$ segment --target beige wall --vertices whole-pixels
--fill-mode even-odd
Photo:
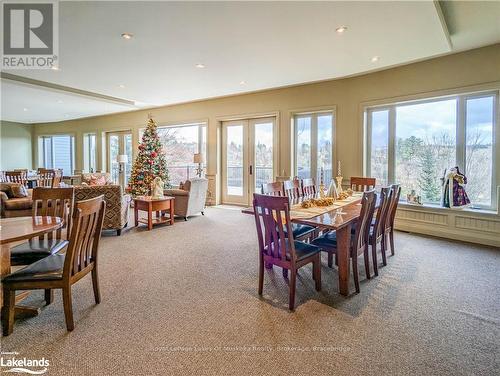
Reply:
[[[32,168],[32,133],[34,127],[26,124],[2,121],[0,123],[0,147],[1,151],[0,162],[0,170],[10,170],[18,168]]]
[[[218,134],[221,119],[256,114],[279,113],[279,146],[278,171],[290,176],[291,162],[290,142],[291,138],[290,116],[294,111],[328,107],[336,107],[336,157],[341,160],[344,176],[362,175],[363,167],[362,137],[363,133],[362,106],[370,102],[390,101],[394,98],[407,97],[417,97],[423,93],[438,92],[478,85],[489,84],[498,87],[500,80],[500,44],[487,47],[354,77],[227,97],[113,115],[56,123],[35,125],[35,135],[59,132],[76,132],[77,142],[76,168],[81,169],[83,165],[82,152],[83,133],[96,132],[100,135],[110,130],[132,129],[134,137],[134,142],[138,142],[138,129],[146,125],[147,115],[150,111],[159,124],[181,123],[202,120],[208,121],[208,159],[207,174],[213,178],[218,174],[217,152]],[[211,189],[216,190],[215,181],[211,181]],[[98,155],[98,161],[102,161],[102,155]]]

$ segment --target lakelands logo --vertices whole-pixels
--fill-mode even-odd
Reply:
[[[50,364],[49,360],[43,357],[39,359],[30,359],[25,357],[21,358],[16,358],[16,356],[20,354],[16,352],[2,352],[0,359],[0,366],[3,373],[15,373],[22,374],[41,375],[46,373]]]
[[[38,2],[35,0],[28,3],[20,2],[3,2],[2,9],[3,28],[2,69],[50,69],[58,64],[58,3],[48,1]]]

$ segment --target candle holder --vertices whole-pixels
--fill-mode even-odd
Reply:
[[[336,177],[337,185],[337,194],[341,193],[343,191],[342,186],[343,177],[342,176],[338,176]]]

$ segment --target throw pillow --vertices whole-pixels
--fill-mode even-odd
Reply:
[[[90,180],[89,185],[92,186],[102,186],[106,185],[106,180],[104,176],[100,176],[102,177],[92,177]]]
[[[11,187],[12,183],[11,183],[4,182],[0,183],[0,191],[4,192],[7,196],[8,198],[12,198],[12,192]]]
[[[28,197],[28,192],[25,186],[21,184],[12,184],[11,186],[11,190],[13,198],[21,198]]]

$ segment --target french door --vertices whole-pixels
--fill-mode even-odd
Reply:
[[[118,132],[111,132],[107,133],[107,146],[108,144],[107,152],[108,170],[111,174],[112,179],[114,183],[123,186],[121,187],[126,187],[130,178],[133,154],[132,156],[132,134],[127,131],[122,131]]]
[[[222,202],[226,204],[250,205],[254,192],[260,193],[262,184],[273,181],[276,175],[276,160],[277,156],[276,147],[276,118],[259,118],[252,119],[223,122],[222,129]]]

